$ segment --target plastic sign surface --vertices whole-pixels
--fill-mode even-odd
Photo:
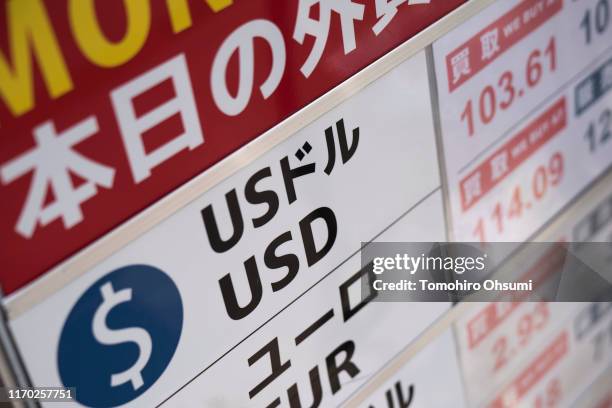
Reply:
[[[605,14],[609,7],[608,1],[515,0],[497,2],[435,42],[434,49],[444,155],[452,219],[452,237],[458,241],[520,241],[526,240],[612,164],[612,145],[608,143],[610,109],[612,105],[610,34]]]
[[[194,380],[173,398],[218,392],[221,398],[236,398],[243,406],[256,400],[263,405],[286,396],[294,382],[313,368],[309,364],[328,360],[336,368],[318,372],[333,387],[325,400],[337,401],[349,381],[357,372],[370,373],[390,358],[450,307],[450,303],[428,304],[405,303],[384,321],[379,318],[388,311],[382,303],[360,302],[360,245],[375,239],[440,241],[446,239],[436,152],[431,105],[421,102],[429,97],[425,52],[420,52],[227,179],[71,283],[10,322],[33,384],[69,385],[79,364],[86,364],[97,373],[78,380],[86,387],[82,399],[90,396],[87,390],[101,390],[94,404],[137,402],[145,406],[157,405]],[[106,363],[76,362],[65,350],[69,345],[94,350]],[[417,317],[410,328],[378,345],[379,332],[393,330],[397,320],[414,313]],[[241,373],[240,390],[195,385],[209,377],[228,385],[227,372]],[[289,367],[293,368],[282,376],[282,388],[265,386]],[[136,279],[140,269],[152,270],[151,279]],[[265,364],[271,357],[274,369],[269,379]],[[168,329],[160,336],[154,328],[163,323]],[[419,174],[419,182],[407,183],[410,174]],[[112,353],[124,353],[117,361]],[[158,303],[168,306],[159,312]]]

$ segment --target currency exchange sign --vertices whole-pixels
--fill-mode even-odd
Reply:
[[[387,2],[290,0],[286,1],[256,0],[147,1],[143,0],[104,2],[84,1],[5,0],[0,7],[0,191],[1,286],[6,294],[18,289],[301,108],[464,2],[464,0]]]

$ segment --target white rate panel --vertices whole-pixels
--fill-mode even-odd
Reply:
[[[361,267],[359,254],[356,254],[284,310],[226,356],[205,371],[165,402],[164,407],[218,406],[291,407],[319,406],[324,407],[338,406],[452,306],[448,303],[396,302],[376,302],[375,291],[371,296],[361,297],[361,279],[369,269]],[[442,210],[441,193],[436,193],[409,213],[378,237],[377,241],[412,241],[425,238],[437,240],[444,237],[443,219],[428,222]],[[438,360],[452,378],[458,369],[452,353],[448,360]],[[445,342],[435,347],[437,353],[450,354],[450,345]],[[427,385],[418,392],[426,394]]]
[[[439,408],[452,407],[461,408],[466,406],[462,382],[452,330],[448,329],[442,334],[434,338],[396,373],[389,379],[380,385],[361,406],[371,408],[409,407],[414,408]]]
[[[610,146],[605,135],[609,133],[611,65],[605,65],[605,58],[610,56],[609,0],[566,1],[558,0],[497,1],[435,42],[433,46],[446,176],[451,211],[452,237],[458,241],[523,241],[534,233],[610,164]]]

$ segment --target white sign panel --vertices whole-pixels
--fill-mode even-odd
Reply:
[[[440,105],[442,138],[452,217],[452,237],[458,241],[524,241],[610,164],[610,147],[605,136],[609,132],[611,68],[605,65],[605,57],[609,56],[608,1],[525,0],[497,2],[434,43],[435,66]]]
[[[565,320],[567,315],[575,312],[579,304],[569,303],[527,302],[523,303],[494,302],[476,308],[459,320],[455,325],[468,398],[472,406],[477,406],[483,403],[483,399],[504,385],[512,373],[540,348],[544,342],[550,338]]]
[[[581,309],[565,322],[564,326],[551,335],[530,360],[495,397],[490,400],[486,407],[499,408],[518,406],[533,406],[537,407],[556,406],[568,406],[577,399],[581,392],[593,382],[607,367],[612,359],[612,305],[608,303],[597,303],[587,304],[583,303]]]
[[[584,408],[606,408],[612,406],[612,390],[610,386],[612,383],[612,366],[609,366],[606,372],[603,373],[589,388],[584,391],[579,399],[573,403],[573,406]]]
[[[452,407],[460,408],[466,406],[452,331],[449,330],[434,339],[421,351],[415,356],[390,379],[383,384],[368,400],[363,406],[370,408],[390,408],[401,407],[405,408]]]
[[[77,397],[83,404],[116,406],[135,402],[142,406],[155,406],[205,370],[237,350],[243,357],[257,350],[236,349],[256,333],[269,341],[278,333],[266,331],[266,325],[296,299],[308,296],[310,288],[330,274],[358,251],[361,243],[369,241],[440,187],[424,53],[421,52],[331,111],[197,199],[65,287],[9,322],[34,386],[66,385],[78,387]],[[313,308],[295,319],[305,326],[320,317]],[[435,225],[443,219],[441,206],[435,206],[425,220]],[[252,347],[263,347],[259,340]],[[326,300],[337,301],[337,295]]]
[[[519,254],[523,261],[516,263],[524,268],[519,279],[531,279],[543,302],[530,301],[526,302],[514,301],[479,303],[458,319],[455,325],[455,329],[466,390],[471,405],[480,405],[488,395],[492,394],[508,381],[512,374],[529,361],[563,325],[567,324],[567,317],[575,314],[584,307],[583,303],[562,303],[546,302],[548,293],[556,294],[559,275],[563,270],[566,253],[564,247],[551,244],[549,249],[536,259],[528,259]],[[609,236],[612,225],[612,188],[603,180],[594,192],[584,197],[570,208],[571,216],[558,221],[547,230],[545,240],[551,242],[574,242],[576,246],[581,242],[604,241]]]
[[[438,317],[451,307],[450,303],[432,303],[404,302],[398,303],[376,302],[375,295],[361,298],[361,279],[368,269],[361,269],[360,255],[355,255],[327,277],[285,309],[277,316],[225,357],[202,373],[163,404],[168,407],[215,406],[240,407],[245,406],[280,407],[337,406],[430,325]],[[406,240],[411,241],[425,237],[439,239],[444,237],[443,219],[427,222],[442,211],[441,193],[437,193],[418,206],[381,235],[377,240],[383,241]],[[452,355],[444,366],[450,368],[457,367]],[[444,353],[449,354],[450,345],[445,344]]]

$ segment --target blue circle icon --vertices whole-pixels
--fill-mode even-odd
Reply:
[[[58,348],[58,368],[64,387],[76,387],[76,398],[81,404],[93,407],[112,407],[132,401],[146,391],[161,376],[175,353],[182,330],[183,310],[179,291],[168,275],[155,267],[144,265],[130,265],[113,271],[97,281],[82,295],[72,309],[63,327]]]

